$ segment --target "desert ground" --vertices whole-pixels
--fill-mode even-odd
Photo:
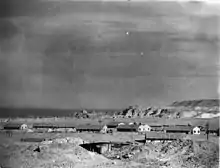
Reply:
[[[0,140],[0,168],[104,168],[108,167],[113,168],[215,168],[219,167],[219,136],[210,134],[208,139],[204,132],[199,135],[185,134],[178,135],[177,140],[141,143],[134,140],[144,140],[145,135],[134,132],[115,132],[111,133],[75,132],[70,133],[64,132],[33,131],[21,130],[6,131],[2,127],[8,123],[24,123],[29,126],[35,123],[72,124],[81,125],[106,124],[111,121],[130,122],[166,125],[204,125],[208,122],[210,126],[219,128],[219,96],[217,92],[219,84],[219,59],[218,55],[219,37],[219,5],[204,6],[200,3],[190,3],[180,4],[173,2],[131,2],[84,1],[34,0],[2,0],[0,6],[0,106],[4,108],[0,110],[1,121]],[[96,142],[108,142],[129,143],[102,154],[86,149],[81,145]],[[107,114],[106,111],[90,113],[73,112],[71,116],[59,116],[63,109],[79,109],[127,109],[123,111],[115,111]],[[52,109],[61,110],[55,116],[51,115],[46,117],[41,113],[29,111],[25,114],[32,117],[19,117],[22,108]],[[137,104],[144,106],[144,109],[126,108]],[[21,139],[32,139],[36,142],[26,142]],[[21,108],[19,113],[12,109]],[[202,100],[210,97],[214,100]],[[10,115],[3,115],[4,111]],[[173,100],[175,102],[167,107]]]
[[[166,135],[178,137],[176,140],[170,141],[159,140],[144,143],[139,141],[144,140],[146,134],[141,134],[137,132],[122,132],[114,131],[111,133],[105,133],[88,131],[78,132],[48,132],[48,128],[43,131],[39,131],[30,127],[33,132],[25,130],[14,130],[12,136],[6,135],[6,130],[2,129],[0,133],[1,144],[0,148],[1,152],[0,158],[2,167],[9,167],[13,168],[20,167],[36,168],[41,167],[45,168],[54,167],[62,167],[67,168],[71,167],[78,168],[95,167],[93,168],[104,167],[110,167],[114,168],[125,167],[129,168],[134,167],[147,168],[154,167],[173,168],[171,167],[181,168],[185,167],[192,168],[196,167],[203,168],[219,167],[219,136],[210,134],[207,140],[207,135],[204,131],[199,135],[176,133],[165,133]],[[168,125],[205,125],[208,121],[210,126],[213,125],[219,128],[219,117],[209,118],[194,118],[190,117],[174,118],[152,117],[121,117],[118,115],[107,116],[103,115],[93,119],[93,113],[92,117],[84,118],[69,117],[57,118],[14,118],[7,122],[24,123],[30,126],[35,123],[43,123],[64,124],[71,123],[74,125],[88,125],[107,124],[114,121],[123,122],[138,122],[151,124]],[[128,145],[118,147],[112,147],[111,151],[107,151],[100,153],[94,149],[81,146],[82,144],[105,143],[107,142],[115,143],[119,145],[124,143]],[[174,103],[175,107],[179,105],[184,106],[191,105],[191,108],[197,107],[204,108],[213,108],[216,104],[211,101],[204,100],[201,104],[201,100],[197,100],[199,101]],[[155,134],[153,131],[146,133],[147,137],[151,137],[156,135],[157,138],[161,137],[162,132]],[[1,125],[7,124],[4,121]],[[208,104],[213,106],[208,106]]]
[[[118,149],[112,152],[101,154],[85,149],[80,146],[74,141],[80,140],[88,143],[101,142],[106,142],[110,141],[119,143],[132,142],[135,140],[140,140],[144,139],[144,136],[137,133],[115,132],[112,134],[107,134],[87,132],[77,133],[37,133],[35,132],[29,133],[22,131],[14,131],[12,137],[5,134],[5,131],[1,131],[0,135],[1,137],[1,148],[0,146],[1,154],[1,166],[13,168],[21,167],[36,168],[41,167],[45,168],[54,167],[62,167],[66,168],[73,167],[77,168],[84,167],[82,168],[89,167],[116,167],[129,167],[127,168],[136,167],[165,167],[170,168],[174,166],[194,168],[192,167],[214,167],[218,168],[219,150],[219,137],[212,135],[209,136],[209,140],[206,139],[206,135],[188,135],[186,140],[167,142],[149,142],[145,144],[133,144],[134,147],[138,147],[142,149],[141,151],[134,151],[136,152],[133,158],[125,158],[127,152],[128,154],[132,150],[121,147],[119,154],[115,153]],[[48,140],[41,142],[23,142],[20,140],[25,138],[36,138],[34,139],[42,138]],[[72,142],[63,141],[68,138],[75,142]],[[34,151],[40,146],[40,152]],[[132,148],[132,144],[127,147],[128,148]],[[119,159],[115,156],[122,156]],[[56,142],[49,143],[54,140]],[[186,135],[182,136],[186,138]],[[175,164],[179,163],[178,166]]]

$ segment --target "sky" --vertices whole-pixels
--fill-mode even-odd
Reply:
[[[19,1],[11,0],[7,2],[7,8],[0,9],[0,96],[0,106],[26,107],[71,108],[122,108],[135,104],[143,106],[163,106],[179,100],[218,98],[219,61],[218,56],[218,16],[214,13],[207,10],[201,11],[198,5],[184,6],[171,2],[157,4],[148,2],[131,3],[127,2],[46,2],[21,0]]]

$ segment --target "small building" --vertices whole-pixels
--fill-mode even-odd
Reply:
[[[24,130],[28,129],[28,128],[27,124],[17,123],[9,123],[5,125],[4,124],[4,129],[9,130]]]
[[[138,128],[138,132],[150,132],[151,131],[151,127],[149,125],[145,124],[146,125],[140,125]]]
[[[210,125],[208,131],[209,134],[213,134],[219,136],[219,126],[217,125]]]
[[[117,127],[117,131],[120,132],[137,132],[138,131],[138,127],[140,126],[136,125],[131,125],[127,124],[125,125],[120,125]]]
[[[193,128],[192,133],[196,135],[199,135],[201,132],[200,128],[197,126]]]
[[[22,124],[20,127],[21,130],[27,130],[28,129],[28,125],[26,124]]]
[[[164,128],[165,132],[168,133],[183,133],[188,134],[192,132],[192,127],[190,126],[172,126]]]
[[[92,132],[99,132],[106,133],[107,131],[107,126],[105,125],[80,125],[76,126],[76,131],[79,132],[85,132],[83,131]]]
[[[53,132],[53,129],[49,128],[47,132],[49,133]]]

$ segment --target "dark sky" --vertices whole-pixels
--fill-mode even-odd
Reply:
[[[4,4],[1,0],[0,27],[0,93],[1,97],[0,102],[2,106],[7,106],[69,108],[122,108],[136,103],[143,106],[154,105],[165,105],[180,100],[211,98],[217,98],[218,78],[218,40],[217,36],[218,30],[218,17],[214,14],[196,15],[196,5],[189,8],[183,8],[177,4],[167,2],[159,5],[154,3],[100,2],[44,2],[28,0],[11,0]],[[2,7],[7,4],[7,8]],[[189,13],[193,9],[194,13]]]

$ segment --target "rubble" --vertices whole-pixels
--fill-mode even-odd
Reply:
[[[20,147],[13,150],[11,154],[10,165],[8,165],[12,168],[17,168],[17,164],[21,167],[31,168],[36,167],[53,168],[58,167],[62,168],[77,167],[89,167],[87,166],[96,167],[109,167],[116,164],[111,161],[103,156],[96,153],[90,152],[78,145],[85,142],[80,138],[74,138],[68,137],[64,138],[61,138],[49,140],[42,142],[38,144],[32,144],[25,147]]]
[[[199,144],[190,140],[178,140],[170,142],[158,142],[157,144],[150,142],[145,145],[130,145],[119,148],[111,149],[113,150],[104,154],[107,158],[114,159],[118,159],[127,162],[133,161],[139,163],[143,164],[148,166],[169,168],[173,167],[178,168],[197,168],[208,167],[212,168],[208,164],[214,167],[218,165],[218,146],[216,149],[214,144],[204,144],[208,142],[202,142]]]

